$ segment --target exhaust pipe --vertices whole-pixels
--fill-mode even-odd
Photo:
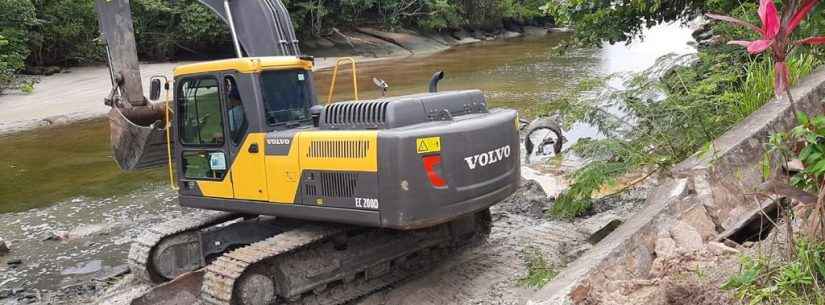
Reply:
[[[428,92],[433,93],[434,93],[438,92],[438,83],[443,79],[445,75],[444,71],[439,71],[435,73],[434,73],[429,83],[429,87]]]

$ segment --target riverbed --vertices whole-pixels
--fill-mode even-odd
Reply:
[[[0,166],[0,206],[0,236],[11,241],[13,251],[10,258],[23,258],[22,266],[11,268],[0,260],[0,282],[12,287],[54,289],[84,276],[71,271],[108,268],[124,263],[129,240],[140,232],[140,228],[190,211],[177,207],[175,195],[166,184],[165,173],[162,169],[137,173],[121,173],[111,159],[106,122],[98,119],[49,128],[44,128],[0,137],[0,152],[4,157]],[[572,90],[582,81],[594,76],[643,70],[653,64],[658,57],[670,53],[685,54],[694,50],[685,43],[690,40],[690,30],[678,25],[666,25],[648,31],[647,40],[627,46],[620,44],[597,49],[576,49],[560,54],[552,49],[568,37],[564,34],[486,42],[457,47],[430,55],[370,62],[359,65],[359,94],[363,99],[377,97],[380,93],[370,80],[374,77],[387,81],[390,86],[389,95],[401,95],[425,91],[432,73],[442,69],[447,75],[440,88],[444,90],[477,88],[483,90],[491,107],[508,107],[518,109],[524,117],[539,115],[535,110],[542,103],[550,103],[568,90]],[[316,72],[316,85],[321,100],[325,99],[331,77],[329,69]],[[351,79],[342,73],[335,100],[351,99],[352,94]],[[582,137],[598,136],[594,129],[577,125],[566,133],[571,142]],[[44,240],[56,232],[69,234],[67,241]]]

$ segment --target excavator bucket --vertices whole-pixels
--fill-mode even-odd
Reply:
[[[167,148],[166,125],[163,104],[151,104],[151,106],[126,108],[112,107],[109,113],[111,143],[115,160],[121,169],[129,171],[158,167],[166,165],[168,152]]]
[[[184,274],[173,280],[151,289],[145,294],[133,300],[129,305],[171,305],[198,304],[202,284],[206,272],[202,269]]]

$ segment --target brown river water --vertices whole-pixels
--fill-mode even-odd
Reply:
[[[107,123],[102,120],[92,120],[54,128],[39,129],[0,137],[0,221],[0,237],[11,242],[12,254],[0,260],[0,289],[16,287],[55,289],[93,276],[96,272],[125,263],[129,241],[146,226],[189,212],[177,206],[175,194],[168,188],[164,169],[135,173],[122,173],[113,163],[109,149]],[[601,49],[578,49],[559,54],[551,50],[566,37],[559,34],[542,37],[493,41],[458,47],[434,54],[370,62],[358,65],[361,99],[377,97],[380,93],[370,80],[374,77],[385,80],[390,84],[389,96],[424,92],[433,71],[444,70],[447,76],[441,83],[440,90],[477,88],[483,90],[491,107],[508,107],[517,109],[526,117],[537,115],[535,106],[545,103],[576,87],[579,82],[594,76],[644,70],[653,64],[658,57],[670,53],[686,54],[694,51],[686,43],[691,40],[690,30],[677,25],[667,25],[648,31],[645,41],[626,45],[608,45]],[[316,72],[316,84],[321,101],[325,100],[331,74],[329,70]],[[335,100],[351,99],[351,80],[342,72]],[[582,137],[598,136],[594,130],[586,126],[576,126],[565,135],[572,141]],[[56,232],[70,237],[65,241],[44,240]],[[23,264],[15,268],[7,267],[6,260],[22,258]]]

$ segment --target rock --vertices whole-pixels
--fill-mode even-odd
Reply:
[[[131,271],[128,265],[124,264],[125,265],[120,265],[109,268],[105,268],[100,272],[97,273],[99,274],[94,278],[102,283],[129,273]]]
[[[634,251],[634,255],[629,258],[631,260],[630,265],[631,270],[638,276],[643,277],[647,277],[650,273],[652,267],[653,261],[653,257],[647,247],[643,245],[641,245]]]
[[[302,43],[304,48],[309,49],[318,49],[319,47],[317,40],[309,39],[305,40],[302,40],[301,43]]]
[[[60,241],[67,240],[69,236],[69,232],[67,231],[53,231],[48,233],[41,239],[44,241]]]
[[[42,120],[45,122],[49,125],[64,125],[69,123],[70,122],[70,118],[68,116],[64,115],[55,115],[57,116],[53,116],[45,118]]]
[[[4,256],[10,252],[10,250],[7,242],[1,238],[0,239],[0,257]]]
[[[510,31],[505,31],[499,35],[503,39],[508,39],[521,37],[522,35],[521,33]]]
[[[683,221],[679,221],[671,228],[670,233],[674,240],[679,250],[688,251],[693,251],[701,249],[704,247],[704,242],[701,234],[691,225]]]
[[[7,261],[7,265],[14,268],[22,264],[23,263],[22,259],[11,259]]]
[[[414,33],[408,32],[388,32],[368,27],[360,27],[355,29],[359,32],[386,40],[402,47],[414,53],[433,52],[443,50],[448,48],[448,46],[430,38],[424,37]]]
[[[483,40],[486,38],[486,34],[484,32],[477,30],[473,30],[468,34],[472,37],[479,40]]]
[[[738,254],[741,252],[740,251],[734,248],[732,248],[722,243],[718,242],[711,242],[709,243],[708,244],[708,248],[714,253],[718,255],[733,255]]]
[[[558,27],[560,28],[550,28],[546,30],[550,33],[571,33],[572,31],[571,29],[563,27]]]
[[[95,273],[102,270],[102,260],[91,260],[93,261],[83,262],[79,263],[72,267],[67,268],[61,271],[61,275],[75,275]]]
[[[527,180],[522,183],[521,188],[515,192],[515,194],[509,197],[498,204],[504,210],[511,213],[517,214],[539,219],[544,217],[544,208],[550,206],[553,200],[549,198],[538,183],[533,180]]]
[[[107,234],[114,226],[110,224],[84,224],[76,227],[66,234],[66,239],[76,239],[90,236],[103,235]]]
[[[533,26],[524,26],[523,31],[525,36],[544,36],[548,34],[548,30],[546,28]]]
[[[695,40],[699,41],[703,41],[709,39],[714,36],[714,33],[712,29],[708,29],[707,31],[703,31],[698,33],[695,32],[693,36]]]
[[[660,236],[656,241],[654,250],[657,257],[663,258],[672,257],[677,254],[677,247],[676,242],[668,235]]]
[[[318,38],[316,41],[317,44],[319,48],[333,48],[335,47],[335,43],[325,38]]]
[[[464,30],[462,28],[461,30],[455,31],[451,33],[451,35],[454,39],[459,40],[459,41],[470,37],[470,34]]]
[[[704,241],[714,238],[718,233],[716,230],[716,225],[710,217],[705,206],[699,205],[690,208],[681,215],[680,220],[689,224],[699,233]]]
[[[709,37],[708,32],[712,32],[712,28],[710,23],[704,23],[699,26],[696,30],[691,33],[692,37],[696,40],[699,41],[704,40],[700,37]]]
[[[459,40],[457,40],[457,44],[461,45],[466,44],[476,43],[481,41],[481,40],[471,37],[466,37],[466,38]]]
[[[703,41],[700,45],[711,46],[716,46],[724,44],[727,41],[720,35],[714,35],[714,36],[708,39]]]

